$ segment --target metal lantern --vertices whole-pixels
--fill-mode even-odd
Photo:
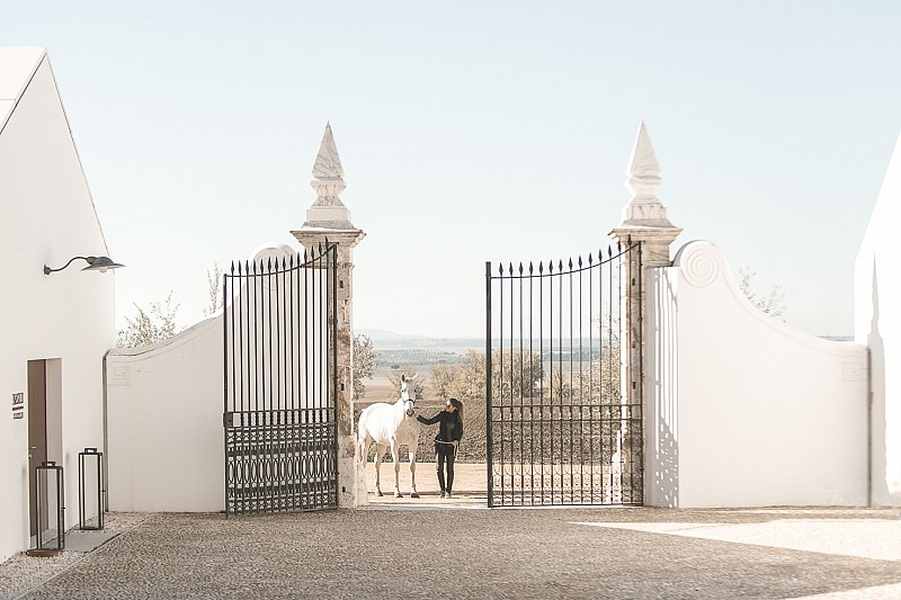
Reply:
[[[78,454],[78,483],[79,505],[79,529],[84,530],[100,530],[104,529],[102,498],[103,487],[102,482],[102,467],[103,453],[98,451],[96,447],[88,447]]]
[[[30,550],[29,554],[39,556],[47,556],[57,554],[65,548],[64,487],[64,468],[53,461],[43,461],[35,470],[37,496],[36,500],[37,516],[37,545],[35,549]]]

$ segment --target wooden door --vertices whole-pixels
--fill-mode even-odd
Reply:
[[[28,374],[27,379],[28,393],[27,397],[28,417],[29,476],[30,530],[32,536],[36,536],[38,524],[37,501],[37,480],[34,469],[47,459],[47,421],[46,392],[46,365],[44,360],[30,360],[28,364]],[[48,524],[41,522],[42,526],[45,530]],[[46,516],[43,516],[42,521],[46,521]],[[44,500],[43,505],[48,505]]]

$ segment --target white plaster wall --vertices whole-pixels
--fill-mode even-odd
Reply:
[[[174,511],[197,512],[224,510],[224,464],[223,436],[222,315],[205,320],[160,345],[131,350],[119,349],[111,351],[107,358],[109,487],[110,511]]]
[[[872,438],[871,448],[872,474],[872,502],[876,505],[901,506],[901,348],[895,344],[901,343],[901,252],[898,245],[896,225],[901,217],[901,137],[899,137],[855,263],[855,341],[868,346],[870,354],[871,416]]]
[[[29,529],[27,471],[27,419],[11,420],[11,394],[27,391],[27,359],[59,359],[62,385],[62,457],[66,478],[67,526],[77,525],[77,453],[86,446],[102,447],[102,408],[101,357],[114,338],[114,273],[81,272],[77,267],[46,277],[41,270],[44,263],[57,266],[77,254],[108,254],[47,57],[42,50],[32,50],[32,67],[21,82],[24,89],[0,134],[0,254],[5,260],[0,295],[0,397],[3,409],[0,419],[0,536],[0,560],[29,546]],[[8,98],[12,78],[0,76],[0,97]],[[0,72],[6,67],[4,50],[0,50]],[[22,51],[17,52],[16,63],[24,61]]]
[[[867,501],[867,353],[863,345],[823,340],[795,330],[755,309],[745,298],[719,249],[708,242],[691,242],[680,250],[672,267],[649,270],[650,285],[647,390],[648,403],[646,480],[648,504],[667,506],[865,505]]]

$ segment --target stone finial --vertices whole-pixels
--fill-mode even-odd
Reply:
[[[346,187],[343,178],[343,170],[338,153],[331,126],[327,123],[319,149],[313,167],[311,185],[316,193],[316,199],[307,212],[305,227],[313,227],[339,229],[354,229],[350,219],[350,212],[341,200],[340,194]]]
[[[641,121],[629,161],[626,186],[635,198],[657,200],[656,194],[661,182],[660,168],[644,122]]]
[[[338,153],[330,123],[327,123],[313,169],[313,176],[318,180],[325,180],[342,179],[343,175],[343,170]]]
[[[666,208],[657,196],[662,180],[660,175],[661,170],[644,122],[642,121],[639,126],[626,171],[626,187],[632,196],[623,209],[622,222],[610,234],[621,240],[645,241],[647,249],[646,264],[650,266],[658,266],[669,263],[669,244],[682,232],[669,221]]]

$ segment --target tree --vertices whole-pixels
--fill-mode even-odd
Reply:
[[[363,398],[366,392],[366,387],[364,380],[372,378],[377,357],[376,349],[370,337],[363,334],[357,334],[353,340],[354,365],[353,376],[353,400],[357,401]]]
[[[127,326],[118,333],[118,347],[132,348],[155,343],[171,338],[178,333],[176,318],[179,306],[174,300],[174,294],[171,290],[164,301],[151,302],[148,311],[135,302],[134,306],[137,312],[134,317],[126,317]]]
[[[772,317],[779,318],[783,316],[787,308],[784,299],[784,292],[781,286],[775,284],[768,294],[764,295],[757,292],[754,288],[754,283],[757,273],[746,267],[739,268],[739,287],[747,299],[757,308],[762,312]]]
[[[222,269],[218,263],[214,263],[206,272],[208,285],[208,303],[203,312],[204,317],[209,317],[215,314],[223,308],[222,287],[222,281],[223,273]]]

